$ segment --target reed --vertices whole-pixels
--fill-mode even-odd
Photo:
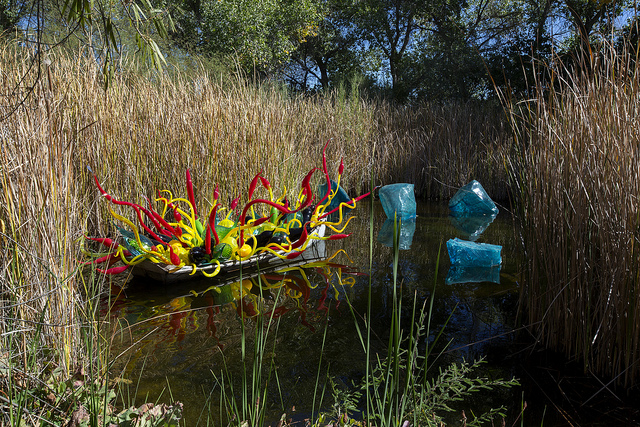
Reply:
[[[0,49],[0,94],[2,98],[0,130],[0,232],[0,289],[2,356],[17,371],[37,382],[57,368],[68,378],[80,367],[94,366],[93,372],[99,376],[108,372],[98,322],[87,304],[102,288],[104,278],[89,279],[78,265],[83,256],[78,243],[84,235],[112,234],[106,203],[102,202],[86,168],[90,165],[108,192],[120,199],[140,201],[164,188],[183,194],[185,169],[191,169],[199,205],[209,206],[216,183],[229,200],[246,192],[246,185],[260,169],[273,184],[275,193],[283,193],[286,183],[299,182],[305,172],[318,165],[323,145],[330,139],[329,166],[335,170],[344,156],[347,166],[342,181],[347,189],[358,191],[368,187],[370,172],[381,178],[379,184],[401,181],[416,182],[420,196],[446,197],[469,178],[480,176],[497,185],[491,194],[506,194],[504,170],[496,165],[510,138],[498,116],[472,104],[443,106],[424,105],[411,109],[345,95],[338,91],[315,97],[294,96],[276,85],[255,86],[243,78],[229,79],[210,75],[204,67],[188,73],[176,69],[161,75],[123,63],[108,92],[103,92],[100,71],[83,51],[51,55],[40,69],[31,67],[32,52],[12,44],[1,44]],[[24,390],[14,381],[16,394]],[[0,375],[3,386],[10,377]],[[18,423],[22,413],[11,420]],[[95,333],[83,333],[91,327]]]
[[[529,102],[512,106],[511,114],[518,141],[519,152],[510,166],[520,202],[527,273],[521,295],[523,304],[536,339],[545,345],[583,363],[585,370],[629,387],[638,380],[640,372],[640,333],[637,327],[640,317],[640,298],[637,290],[640,267],[638,260],[640,172],[638,110],[640,106],[636,52],[617,51],[611,44],[604,43],[581,68],[566,68],[559,59],[553,66],[541,63],[539,71],[551,77],[550,81],[536,83],[537,97]]]
[[[381,103],[377,115],[379,122],[379,136],[376,142],[376,163],[383,166],[374,171],[381,182],[410,182],[415,184],[416,195],[423,198],[449,200],[459,188],[474,179],[479,180],[495,200],[506,200],[510,197],[506,170],[502,159],[509,154],[514,140],[501,107],[490,103],[468,102],[442,104],[423,103],[410,107]]]

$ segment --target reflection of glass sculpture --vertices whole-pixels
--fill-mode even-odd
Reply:
[[[450,215],[449,218],[453,226],[463,234],[468,240],[473,241],[477,240],[493,221],[496,217],[496,213],[491,215],[486,215],[456,216]]]
[[[254,319],[260,316],[269,322],[283,315],[295,314],[302,325],[314,332],[316,320],[328,314],[329,301],[333,295],[335,301],[331,303],[336,307],[340,304],[340,294],[345,287],[355,285],[355,277],[364,274],[348,266],[332,261],[343,250],[339,250],[330,257],[308,263],[303,263],[268,272],[253,272],[239,281],[238,277],[222,280],[220,276],[212,280],[180,284],[176,287],[148,288],[143,280],[129,288],[127,297],[120,288],[111,290],[116,292],[109,298],[103,300],[102,315],[110,314],[115,320],[122,317],[140,340],[140,347],[147,345],[157,345],[161,342],[169,343],[181,341],[188,335],[205,325],[211,336],[218,340],[217,330],[221,312],[231,309],[242,319]],[[319,292],[312,296],[312,291],[317,288]],[[306,320],[310,313],[312,320]]]
[[[415,231],[416,225],[415,219],[411,219],[413,220],[397,221],[400,228],[400,234],[398,244],[399,249],[404,250],[410,249]],[[386,219],[378,235],[377,240],[384,245],[389,247],[393,247],[394,219]]]
[[[98,270],[106,274],[119,274],[134,266],[133,273],[165,281],[180,280],[197,274],[212,277],[223,271],[237,269],[239,265],[249,266],[253,263],[276,259],[286,261],[299,257],[314,241],[340,239],[349,236],[342,233],[350,220],[343,221],[343,208],[354,209],[357,202],[370,193],[342,202],[334,209],[328,209],[339,191],[331,191],[327,184],[325,193],[317,197],[312,193],[310,181],[317,168],[313,168],[304,178],[296,200],[292,205],[283,195],[276,199],[268,180],[258,173],[250,184],[246,203],[241,211],[237,212],[238,198],[233,201],[224,216],[218,189],[214,190],[212,206],[205,216],[200,216],[196,206],[190,172],[186,172],[187,198],[175,197],[166,189],[157,196],[154,205],[149,199],[147,207],[135,203],[118,200],[104,191],[94,174],[95,183],[102,194],[112,204],[134,210],[137,224],[110,208],[120,236],[116,241],[108,238],[87,238],[108,247],[108,253],[86,253],[96,258],[89,263],[108,266]],[[261,185],[268,191],[269,199],[253,198],[257,185]],[[325,146],[323,152],[322,170],[327,183],[331,183],[327,167]],[[339,185],[344,166],[341,162],[335,188],[340,189]],[[328,215],[337,212],[336,220],[329,220]],[[332,230],[334,234],[324,236],[327,229]],[[122,265],[114,266],[119,261]]]
[[[500,283],[500,274],[501,266],[499,265],[491,267],[484,267],[460,265],[452,265],[449,270],[445,282],[446,284],[467,283],[474,283],[487,282]]]
[[[446,284],[459,283],[490,282],[499,283],[499,272],[502,261],[501,256],[501,246],[475,242],[497,216],[498,210],[495,204],[478,181],[474,180],[459,189],[449,203],[451,223],[470,240],[469,241],[456,238],[447,241],[447,248],[452,266],[446,279]]]

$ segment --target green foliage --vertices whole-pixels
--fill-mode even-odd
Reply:
[[[0,35],[7,31],[13,31],[21,18],[24,16],[24,12],[23,3],[15,0],[0,0]]]
[[[173,29],[173,22],[170,15],[163,9],[155,7],[150,0],[143,0],[139,2],[129,2],[108,0],[104,2],[98,1],[76,0],[66,0],[61,13],[63,18],[73,30],[73,34],[81,39],[91,39],[90,43],[98,54],[102,65],[106,88],[110,83],[116,68],[115,60],[122,52],[135,47],[134,51],[159,71],[166,63],[164,55],[159,47],[157,39],[167,37],[168,29]],[[129,41],[124,45],[119,33],[126,24],[130,25],[127,34],[132,34],[133,42]]]
[[[248,70],[256,69],[263,72],[270,72],[285,62],[294,50],[310,36],[314,35],[319,22],[322,17],[317,3],[306,0],[267,0],[258,2],[251,0],[206,0],[200,4],[202,43],[199,51],[207,55],[222,54],[230,58],[236,58],[243,67]]]
[[[150,66],[159,70],[167,63],[159,43],[173,28],[173,19],[166,9],[157,7],[149,0],[134,2],[119,0],[0,0],[0,29],[15,29],[17,37],[16,41],[34,50],[33,63],[38,69],[61,49],[69,49],[96,59],[102,68],[105,88],[109,86],[114,75],[121,65],[120,59],[129,54],[134,53]],[[38,72],[35,77],[25,74],[30,79],[38,80],[44,73]]]
[[[120,427],[177,427],[181,419],[182,405],[178,403],[173,405],[169,406],[163,404],[159,405],[145,404],[138,408],[133,407],[122,411],[110,419]]]
[[[358,404],[362,396],[362,386],[356,388],[353,384],[349,387],[342,386],[337,383],[334,378],[329,378],[330,387],[334,403],[332,405],[332,411],[324,416],[332,419],[339,420],[348,419],[350,414],[352,414],[358,410]]]
[[[631,1],[551,0],[400,0],[392,2],[385,0],[143,0],[135,2],[120,0],[0,0],[0,30],[17,29],[20,40],[37,46],[35,61],[42,62],[44,53],[62,44],[70,48],[90,47],[90,55],[101,63],[106,87],[116,72],[128,66],[119,60],[133,52],[150,68],[162,71],[169,57],[188,64],[197,55],[204,56],[212,68],[206,71],[230,75],[240,70],[247,76],[285,80],[294,90],[311,91],[327,90],[357,79],[372,93],[378,93],[398,101],[419,100],[483,99],[494,96],[494,88],[521,95],[526,93],[526,81],[541,77],[533,75],[532,61],[550,61],[552,50],[569,58],[589,55],[594,41],[616,31],[613,24],[633,14]]]
[[[432,353],[447,323],[438,331],[434,331],[434,339],[431,341],[431,316],[435,294],[435,286],[429,299],[418,311],[417,298],[414,294],[410,327],[400,327],[403,309],[401,289],[397,281],[398,265],[400,256],[399,245],[400,228],[397,223],[394,227],[392,318],[387,350],[385,355],[371,354],[370,345],[370,324],[364,332],[352,312],[363,350],[372,364],[358,386],[347,390],[336,386],[334,379],[329,379],[334,400],[331,412],[318,417],[317,425],[324,424],[328,418],[340,426],[359,424],[350,417],[358,406],[357,401],[364,395],[366,409],[361,415],[367,425],[383,426],[420,425],[443,425],[443,413],[455,411],[454,405],[464,402],[471,394],[496,388],[507,388],[519,385],[516,379],[504,380],[471,375],[483,363],[482,359],[470,364],[466,362],[451,364],[440,371],[434,378],[429,378],[432,365],[439,355]],[[476,415],[471,410],[472,418],[466,421],[468,425],[478,425],[505,416],[505,406]],[[438,278],[439,253],[434,278]]]
[[[243,427],[264,425],[267,406],[269,400],[267,390],[273,378],[277,384],[278,380],[277,370],[272,356],[275,352],[275,342],[269,347],[271,329],[275,329],[276,336],[279,322],[274,316],[274,310],[267,316],[257,316],[255,320],[255,329],[252,341],[248,331],[249,321],[245,319],[243,314],[244,304],[239,304],[240,309],[242,378],[235,378],[230,370],[226,358],[219,377],[214,375],[222,390],[222,395],[220,405],[222,419],[228,418],[230,425],[237,425]],[[265,306],[262,296],[257,301],[257,311],[262,313]],[[280,296],[281,288],[279,288],[275,298],[277,300]],[[242,269],[239,276],[242,282]]]
[[[491,391],[498,387],[507,388],[520,385],[516,379],[507,380],[482,377],[472,377],[473,372],[483,364],[484,360],[479,360],[472,363],[464,362],[459,364],[453,363],[446,368],[440,370],[438,376],[424,384],[424,388],[419,390],[418,395],[422,397],[416,404],[414,409],[418,415],[420,424],[427,425],[435,420],[442,421],[438,414],[456,411],[453,407],[456,402],[461,402],[472,394],[484,391]],[[467,421],[467,425],[479,425],[496,417],[505,417],[505,406],[492,409],[485,413],[478,415],[473,414],[474,419]],[[424,400],[422,396],[429,396]]]
[[[366,59],[357,49],[360,42],[357,34],[352,29],[352,7],[350,0],[331,0],[322,3],[321,13],[323,18],[319,23],[315,32],[306,37],[293,53],[289,63],[283,70],[284,77],[293,88],[305,91],[321,88],[325,90],[349,82],[354,79],[362,80],[365,73],[375,71],[367,68]],[[379,65],[374,68],[379,70]]]
[[[353,17],[356,32],[361,40],[370,47],[370,53],[377,56],[386,64],[389,78],[388,85],[394,98],[399,99],[408,97],[409,88],[405,81],[405,72],[408,66],[406,55],[414,47],[415,35],[420,29],[420,23],[429,19],[430,14],[434,12],[439,5],[434,2],[426,2],[418,0],[404,0],[393,2],[389,2],[382,0],[366,0],[355,4]]]
[[[450,22],[442,25],[437,32],[422,32],[418,37],[419,42],[417,48],[407,59],[405,83],[409,89],[413,89],[412,97],[419,99],[466,99],[482,97],[484,80],[486,75],[486,69],[479,51],[477,47],[468,42],[467,31],[462,23],[456,24]]]
[[[482,377],[475,377],[474,373],[485,363],[482,359],[472,363],[464,362],[450,364],[446,369],[441,369],[435,378],[423,382],[419,381],[411,382],[411,388],[404,391],[408,394],[405,418],[397,420],[399,426],[404,421],[410,421],[413,425],[432,426],[444,425],[445,419],[442,415],[458,411],[460,402],[465,402],[472,394],[485,391],[489,392],[499,388],[509,388],[520,385],[516,379],[507,380]],[[353,416],[358,412],[358,404],[368,384],[364,381],[357,387],[346,388],[336,385],[335,379],[330,379],[331,390],[334,401],[331,412],[321,414],[316,422],[317,425],[325,425],[329,419],[340,425],[350,425],[354,424]],[[506,406],[500,406],[478,414],[470,411],[471,416],[466,419],[467,426],[478,426],[506,417]],[[385,381],[386,361],[380,361],[373,372],[373,387],[384,387]],[[384,413],[373,413],[371,420],[376,425],[383,425]]]

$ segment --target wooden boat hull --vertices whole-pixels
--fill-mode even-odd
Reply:
[[[292,264],[298,265],[322,259],[326,257],[325,241],[312,239],[304,252],[299,256],[291,260],[281,258],[269,252],[262,253],[243,261],[231,260],[221,263],[221,269],[216,278],[226,276],[237,275],[241,270],[248,273],[255,271],[270,271]],[[132,274],[139,278],[145,278],[167,284],[172,283],[206,279],[203,271],[209,274],[213,273],[218,266],[214,264],[197,268],[194,274],[193,268],[189,266],[178,268],[171,265],[145,260],[133,266]],[[311,235],[324,236],[325,224],[317,226]]]

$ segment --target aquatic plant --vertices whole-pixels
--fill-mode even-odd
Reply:
[[[403,295],[401,283],[398,276],[401,225],[399,220],[394,220],[391,324],[386,354],[371,354],[371,337],[370,310],[367,314],[366,329],[359,332],[360,344],[371,364],[360,384],[360,393],[365,396],[366,409],[362,414],[368,425],[383,426],[433,425],[438,426],[443,425],[443,414],[454,411],[453,406],[457,403],[469,398],[474,393],[520,385],[515,377],[509,380],[474,377],[473,373],[483,363],[482,359],[472,362],[452,363],[440,369],[437,375],[432,374],[434,361],[442,355],[436,348],[448,321],[439,329],[432,329],[432,319],[440,260],[440,248],[437,255],[434,276],[434,282],[430,297],[419,308],[417,294],[413,295],[409,330],[401,326],[403,314]],[[504,420],[507,407],[501,406],[480,414],[471,413],[468,420],[464,419],[464,425],[478,425],[498,419]],[[336,425],[345,425],[346,416],[341,420],[337,420]],[[355,327],[361,328],[354,315]],[[323,420],[317,425],[324,425]]]
[[[155,201],[160,207],[155,209],[150,200],[147,207],[131,202],[118,200],[104,190],[94,173],[95,183],[102,195],[112,204],[132,208],[135,212],[138,225],[110,208],[110,212],[114,219],[128,228],[115,224],[121,239],[86,237],[107,247],[108,253],[86,253],[96,259],[86,264],[107,264],[108,268],[98,270],[106,274],[118,274],[144,261],[174,265],[173,272],[188,265],[191,269],[191,276],[199,272],[207,277],[213,277],[220,273],[223,261],[245,261],[258,254],[267,253],[283,259],[293,259],[301,255],[312,240],[335,240],[349,237],[343,232],[351,218],[343,222],[343,209],[354,209],[358,201],[368,196],[370,192],[342,203],[331,210],[331,203],[340,190],[339,184],[344,168],[344,162],[340,163],[336,185],[332,186],[327,167],[326,154],[328,143],[324,146],[322,168],[327,184],[325,194],[320,198],[315,195],[309,182],[318,168],[314,168],[303,178],[296,201],[291,205],[284,194],[276,199],[269,181],[259,172],[250,183],[247,197],[248,201],[241,210],[237,211],[239,197],[233,200],[228,208],[222,208],[220,193],[216,186],[212,205],[207,215],[203,217],[198,215],[190,172],[186,172],[187,198],[176,197],[168,190],[160,191]],[[269,199],[254,198],[257,185],[262,185],[269,195]],[[336,233],[327,236],[312,232],[321,224]],[[337,220],[330,220],[332,213],[337,213]],[[124,264],[116,267],[112,266],[120,261]],[[226,209],[226,215],[218,217]],[[165,220],[170,215],[174,220]],[[215,269],[205,269],[215,265]]]

